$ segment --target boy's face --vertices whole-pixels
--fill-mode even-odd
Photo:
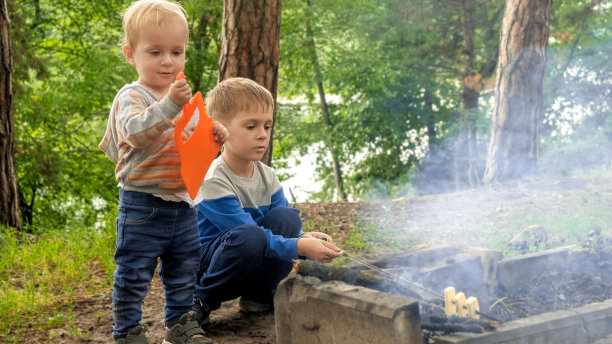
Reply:
[[[229,139],[224,144],[223,152],[224,160],[232,167],[243,167],[248,166],[254,161],[260,160],[263,156],[268,146],[270,139],[273,120],[273,111],[271,107],[266,109],[262,106],[257,106],[252,109],[239,111],[229,122],[223,122],[229,133]]]
[[[172,19],[160,26],[153,24],[147,24],[143,26],[142,31],[134,47],[125,46],[123,49],[124,54],[128,62],[135,67],[139,75],[138,82],[148,88],[162,97],[167,93],[170,86],[175,80],[177,74],[183,70],[185,65],[185,53],[188,34],[187,30],[182,22],[178,19]]]

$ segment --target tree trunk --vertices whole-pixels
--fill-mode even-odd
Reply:
[[[281,0],[224,0],[223,21],[221,39],[221,50],[219,60],[219,82],[232,77],[242,77],[251,79],[263,86],[271,92],[275,100],[277,95],[279,52],[279,41],[281,10]],[[262,159],[265,164],[270,165],[272,156],[274,127],[273,125],[269,146]],[[276,108],[273,114],[275,120],[276,113]]]
[[[462,89],[462,112],[460,122],[459,138],[455,154],[455,182],[456,188],[460,189],[465,186],[470,187],[476,187],[479,183],[479,177],[475,166],[477,155],[476,119],[473,113],[478,111],[478,104],[480,88],[480,80],[481,76],[477,75],[474,71],[475,43],[474,45],[475,27],[474,15],[475,9],[475,5],[474,0],[464,0],[462,10],[464,40],[463,41],[463,65],[464,71]]]
[[[433,145],[437,142],[437,135],[435,127],[436,122],[435,117],[433,105],[433,96],[430,90],[426,88],[424,95],[425,108],[427,109],[426,120],[426,127],[427,131],[428,145],[429,149],[432,149]]]
[[[12,82],[12,57],[9,28],[9,21],[7,9],[7,4],[5,0],[0,0],[0,46],[2,57],[1,56],[0,79],[0,203],[0,224],[6,225],[20,229],[21,227],[19,216],[19,203],[16,170],[14,158],[14,118],[12,112],[12,92],[11,88]]]
[[[539,147],[539,128],[543,107],[543,88],[546,69],[546,53],[549,30],[549,22],[552,0],[507,0],[501,31],[499,60],[491,138],[483,183],[513,179],[536,173]]]
[[[334,146],[332,134],[331,133],[333,128],[323,86],[323,77],[319,65],[314,36],[310,20],[312,19],[312,11],[309,10],[306,17],[307,40],[306,44],[310,51],[309,53],[313,67],[316,82],[318,90],[321,110],[325,124],[328,130],[325,141],[331,155],[338,201],[343,202],[347,201],[346,193],[344,189],[342,173],[340,163]],[[309,8],[311,5],[310,0],[307,1]]]

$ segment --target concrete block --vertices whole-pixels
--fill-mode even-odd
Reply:
[[[594,344],[612,344],[612,335],[605,338],[599,340],[593,343]]]
[[[494,291],[497,285],[497,276],[498,264],[503,258],[503,252],[486,248],[474,247],[469,247],[466,253],[473,255],[479,256],[481,260],[483,272],[483,282],[487,287],[489,295],[494,295]]]
[[[447,259],[452,257],[460,252],[459,248],[449,245],[441,245],[410,251],[405,253],[394,255],[389,255],[381,259],[371,261],[371,263],[382,268],[391,267],[421,267],[444,264]]]
[[[533,277],[538,276],[548,271],[553,267],[562,265],[567,263],[570,249],[574,246],[568,246],[559,248],[505,259],[498,263],[497,276],[498,286],[502,287],[505,295],[515,292],[520,288],[521,284],[530,281]]]
[[[508,322],[503,324],[495,331],[480,334],[466,333],[457,333],[441,337],[435,339],[435,344],[547,344],[589,344],[589,337],[585,330],[582,317],[574,312],[568,311],[557,311],[559,312],[548,313]]]
[[[590,304],[585,306],[573,309],[576,312],[583,318],[587,332],[591,341],[594,342],[612,335],[612,298],[603,302]]]
[[[277,342],[285,344],[325,344],[332,343],[336,344],[409,343],[422,344],[422,338],[418,302],[413,299],[334,281],[322,281],[314,277],[291,274],[279,284],[275,297],[275,311]]]
[[[606,338],[612,334],[612,299],[604,302],[590,304],[576,309],[545,313],[538,315],[508,322],[503,324],[495,331],[479,334],[457,333],[434,339],[436,344],[538,344],[542,343],[551,344],[589,344]]]
[[[451,286],[455,287],[457,293],[462,291],[467,297],[473,296],[478,298],[481,308],[489,307],[489,293],[483,279],[484,274],[481,259],[480,257],[466,254],[457,254],[446,264],[438,266],[422,269],[417,279],[424,287],[441,294],[446,287]]]

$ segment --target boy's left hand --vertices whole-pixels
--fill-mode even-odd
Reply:
[[[331,242],[332,242],[332,237],[327,234],[321,232],[317,232],[315,231],[313,232],[307,232],[302,235],[302,237],[306,238],[310,237],[326,241]]]
[[[218,122],[214,122],[213,131],[214,137],[216,141],[220,144],[222,144],[228,140],[229,138],[229,133],[227,129],[220,123]]]

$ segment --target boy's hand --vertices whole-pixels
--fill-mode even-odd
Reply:
[[[297,251],[299,256],[305,256],[313,260],[320,262],[325,263],[329,262],[340,255],[341,250],[330,242],[321,240],[314,237],[303,237],[306,235],[302,235],[302,236],[297,242]]]
[[[229,133],[227,129],[220,123],[218,122],[214,122],[213,131],[214,137],[217,142],[217,143],[222,144],[228,140],[229,138]]]
[[[305,233],[300,237],[305,238],[311,237],[314,238],[319,239],[324,241],[333,242],[332,239],[332,237],[327,234],[320,232],[312,231],[314,232],[307,232]]]
[[[168,94],[169,98],[176,104],[181,107],[188,103],[192,97],[192,92],[191,88],[185,79],[181,79],[175,81],[170,87]]]

